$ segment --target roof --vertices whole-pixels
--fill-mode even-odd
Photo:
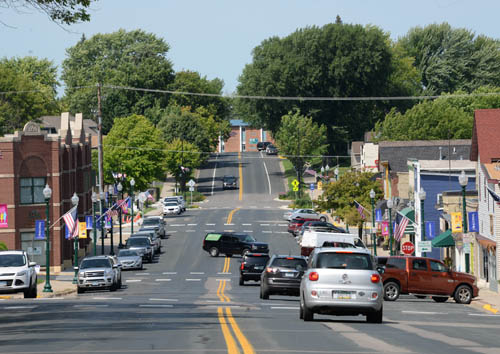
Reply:
[[[500,128],[500,109],[482,109],[474,111],[474,119],[473,128],[472,145],[470,155],[470,160],[475,161],[481,160],[482,163],[490,163],[496,160],[500,160],[500,147],[497,143],[498,139],[498,132]]]
[[[421,172],[422,170],[429,171],[447,171],[451,170],[454,171],[471,170],[475,171],[476,165],[475,161],[465,160],[419,160]]]
[[[247,123],[242,120],[236,119],[233,120],[230,120],[230,125],[233,126],[240,126],[245,127],[251,125]]]
[[[483,164],[484,167],[487,171],[489,179],[500,180],[500,164],[498,163],[492,163],[488,164]]]
[[[61,116],[43,116],[39,118],[40,124],[43,128],[55,128],[58,133],[61,126]],[[98,134],[98,124],[90,119],[83,119],[83,125],[85,134],[89,134],[93,136]],[[73,125],[75,121],[75,116],[69,114],[70,124],[73,130]]]

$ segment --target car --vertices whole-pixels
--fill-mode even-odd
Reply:
[[[74,267],[77,272],[77,293],[80,294],[90,289],[107,289],[111,291],[116,291],[118,287],[118,282],[116,269],[118,268],[118,265],[114,264],[112,259],[108,256],[94,256],[90,257],[87,257],[82,260],[79,267]]]
[[[140,230],[129,237],[148,237],[150,240],[153,246],[153,250],[154,254],[160,254],[162,245],[161,244],[161,240],[157,235],[155,231],[151,229],[149,229],[144,230]]]
[[[37,280],[36,263],[30,261],[26,252],[22,250],[12,250],[8,251],[0,251],[0,294],[23,292],[25,298],[37,298]]]
[[[267,146],[271,144],[271,142],[270,142],[264,141],[266,142],[258,142],[257,145],[257,150],[259,151],[266,150]]]
[[[149,229],[155,229],[160,238],[167,238],[166,231],[166,223],[163,218],[162,216],[149,216],[145,217],[141,226],[140,230]]]
[[[164,203],[163,210],[163,214],[164,216],[169,215],[177,215],[181,214],[182,210],[182,208],[180,204],[176,201],[174,201],[170,202]]]
[[[269,144],[266,149],[266,155],[276,155],[278,154],[278,150],[274,145],[270,144]]]
[[[181,209],[181,212],[183,212],[186,210],[185,203],[183,196],[172,196],[164,198],[163,202],[164,204],[170,202],[176,202],[180,205]]]
[[[116,265],[116,267],[113,267],[113,268],[116,273],[116,277],[115,277],[117,284],[116,283],[117,289],[120,289],[122,285],[122,278],[121,273],[122,269],[122,265],[117,256],[115,255],[108,255],[108,256],[112,262],[113,265]]]
[[[308,219],[299,217],[291,220],[288,225],[288,232],[292,234],[294,236],[298,235],[298,233],[303,224],[308,221],[315,221],[315,219]]]
[[[305,230],[311,230],[325,232],[346,233],[346,230],[342,228],[336,226],[331,223],[313,220],[310,220],[305,222],[299,230],[297,235],[301,235],[303,234]]]
[[[138,237],[131,237],[127,239],[125,247],[128,249],[135,250],[140,254],[143,260],[148,260],[151,264],[153,260],[153,249],[154,247],[149,237],[136,236]]]
[[[308,268],[301,281],[300,288],[300,300],[299,317],[305,321],[312,321],[315,313],[330,315],[345,315],[350,316],[365,315],[368,323],[382,323],[383,317],[383,290],[382,277],[383,269],[376,269],[376,264],[368,249],[353,248],[316,248],[309,257]]]
[[[250,280],[256,281],[260,281],[260,277],[269,259],[269,255],[265,253],[248,253],[243,256],[241,263],[240,270],[239,285],[244,285],[244,282]]]
[[[245,255],[250,252],[257,253],[269,253],[268,243],[258,242],[251,236],[245,233],[227,232],[223,232],[221,233],[207,233],[203,240],[202,249],[208,252],[212,257],[216,257],[221,253],[229,257],[230,257],[234,254]]]
[[[289,221],[298,218],[300,218],[312,220],[319,220],[325,222],[327,221],[327,216],[322,214],[320,214],[311,209],[299,209],[295,211],[287,218]]]
[[[122,265],[122,270],[131,269],[138,269],[142,270],[143,268],[143,264],[141,255],[135,250],[129,249],[120,249],[118,255],[118,259]]]
[[[292,220],[289,217],[295,212],[301,209],[293,209],[284,213],[283,218],[288,221]]]
[[[288,255],[273,255],[269,261],[264,272],[261,274],[260,291],[260,298],[268,300],[270,295],[278,294],[285,295],[293,295],[298,296],[300,287],[301,279],[307,267],[307,262],[305,257]]]
[[[223,178],[223,190],[231,188],[232,189],[237,189],[237,181],[236,177],[229,175],[225,175]]]

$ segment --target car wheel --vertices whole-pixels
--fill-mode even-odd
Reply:
[[[269,291],[266,285],[264,284],[262,284],[261,287],[261,296],[262,294],[261,298],[266,300],[269,299]]]
[[[249,252],[250,254],[250,250],[248,249],[244,249],[242,252],[242,256],[246,256]]]
[[[432,299],[436,302],[440,303],[445,302],[448,300],[448,297],[433,296]]]
[[[378,311],[367,314],[366,319],[368,323],[382,323],[383,319],[383,308],[382,308]]]
[[[26,290],[24,292],[24,298],[36,298],[37,294],[37,287],[35,282],[34,286],[32,285]]]
[[[219,250],[215,247],[211,247],[213,248],[210,248],[209,252],[210,256],[215,257],[217,257],[219,254]]]
[[[143,270],[143,264],[141,262],[141,265],[139,269],[142,270]]]
[[[456,289],[455,293],[454,298],[457,303],[464,304],[470,304],[472,299],[472,290],[469,286],[465,285],[461,285]]]
[[[110,292],[113,292],[117,290],[117,285],[118,284],[114,283],[110,286]]]
[[[394,282],[388,282],[384,284],[384,299],[387,301],[394,301],[398,299],[400,294],[400,288],[398,284]]]
[[[304,300],[302,300],[302,319],[305,321],[313,321],[314,317],[314,314],[312,310],[307,307]]]
[[[326,217],[323,216],[319,218],[320,221],[325,222],[326,222]]]
[[[85,291],[85,289],[80,287],[77,287],[77,293],[79,294],[83,294]]]
[[[303,319],[303,307],[302,298],[300,302],[299,313],[299,319]]]
[[[244,281],[243,277],[240,276],[239,281],[239,285],[242,286],[244,285]]]

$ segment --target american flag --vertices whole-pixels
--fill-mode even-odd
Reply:
[[[356,208],[357,209],[359,213],[361,218],[366,220],[365,209],[361,204],[356,201],[354,201]]]
[[[64,221],[70,232],[70,238],[74,238],[78,235],[77,208],[77,207],[75,206],[62,217]]]
[[[117,201],[118,206],[117,207],[122,209],[122,213],[126,214],[128,211],[128,203],[130,198],[128,196],[126,199],[120,200]]]
[[[403,215],[398,212],[396,217],[395,224],[396,224],[394,232],[394,236],[395,240],[399,242],[403,236],[405,230],[407,226],[410,221],[410,219]]]
[[[150,191],[146,191],[145,194],[148,200],[152,201],[153,202],[155,201],[153,196],[148,192]]]

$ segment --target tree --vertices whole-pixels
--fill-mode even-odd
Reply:
[[[312,97],[382,96],[388,92],[390,76],[394,70],[393,56],[388,35],[377,27],[345,24],[338,20],[338,23],[300,29],[284,38],[273,37],[264,41],[254,49],[252,63],[246,65],[240,77],[237,90],[239,95]],[[383,103],[364,101],[360,102],[240,99],[237,103],[236,107],[241,116],[250,123],[269,129],[274,133],[278,131],[281,117],[295,107],[313,118],[315,122],[327,126],[327,136],[331,151],[344,151],[348,141],[361,138],[364,131],[371,129],[376,121],[383,117]]]
[[[10,68],[20,73],[25,74],[32,80],[39,83],[44,86],[52,88],[54,96],[53,100],[55,101],[55,96],[57,93],[57,88],[59,84],[57,77],[57,68],[52,61],[45,58],[41,59],[31,56],[19,57],[9,59],[7,58],[0,59],[0,65]]]
[[[203,155],[194,144],[176,138],[166,144],[167,155],[166,156],[166,167],[169,173],[172,174],[180,185],[182,191],[185,191],[186,180],[192,176],[192,172],[201,165],[204,160]]]
[[[149,89],[166,89],[174,79],[172,64],[166,56],[170,46],[163,40],[141,30],[136,30],[128,32],[123,29],[110,34],[97,34],[88,40],[83,37],[77,44],[67,50],[68,58],[64,60],[62,78],[66,85],[66,99],[72,111],[81,112],[87,116],[93,116],[97,106],[97,83],[120,86],[135,87]],[[148,118],[152,118],[153,123],[157,123],[158,114],[152,114],[168,105],[168,96],[164,94],[104,87],[102,108],[103,130],[105,134],[111,127],[114,118],[134,114],[146,115],[151,114]]]
[[[287,157],[293,165],[296,171],[299,184],[301,181],[301,177],[303,172],[304,164],[310,155],[322,155],[326,150],[326,127],[313,122],[312,118],[301,115],[299,110],[295,110],[290,112],[282,117],[281,122],[281,126],[275,137],[277,145],[281,153]]]
[[[113,183],[112,172],[118,172],[125,173],[129,176],[135,178],[137,190],[145,190],[153,180],[163,180],[165,176],[165,160],[167,155],[165,149],[165,143],[160,132],[146,117],[138,115],[131,115],[131,116],[115,119],[113,126],[104,140],[103,145],[103,168],[105,183]]]
[[[360,239],[362,235],[362,227],[365,219],[362,219],[353,202],[356,201],[366,208],[369,208],[371,201],[369,194],[372,189],[376,192],[375,200],[383,199],[383,192],[378,181],[376,181],[372,172],[361,172],[352,170],[344,174],[335,182],[324,185],[324,190],[318,201],[317,208],[322,211],[333,209],[335,214],[343,220],[349,225],[357,225]],[[365,214],[368,219],[370,210]]]
[[[87,21],[91,20],[87,10],[93,0],[0,0],[0,7],[5,8],[11,8],[17,11],[21,12],[27,8],[33,8],[48,15],[52,21],[68,25],[79,22]]]

